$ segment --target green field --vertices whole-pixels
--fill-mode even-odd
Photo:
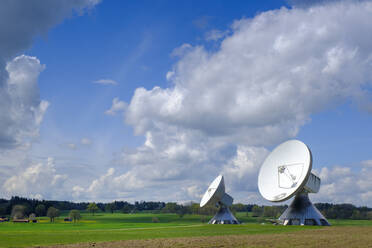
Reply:
[[[263,219],[253,218],[248,216],[244,213],[237,213],[237,218],[245,223],[241,225],[208,225],[201,222],[201,216],[195,215],[186,215],[182,218],[174,214],[154,214],[146,213],[128,214],[116,213],[112,214],[108,213],[92,215],[87,213],[83,213],[82,218],[77,224],[63,222],[63,216],[57,219],[55,223],[50,223],[47,218],[40,218],[38,223],[16,223],[8,222],[0,223],[0,247],[22,247],[61,244],[108,241],[142,239],[163,238],[186,237],[259,234],[271,234],[289,232],[295,232],[299,230],[306,230],[323,228],[308,226],[304,227],[294,226],[276,226],[269,224],[262,224]],[[350,226],[354,225],[363,226],[372,226],[372,221],[331,220],[332,224],[338,226]],[[152,223],[153,217],[157,217],[160,223]]]

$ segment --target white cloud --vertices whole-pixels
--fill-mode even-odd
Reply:
[[[48,158],[46,162],[44,163],[41,162],[36,164],[32,164],[24,170],[20,170],[14,175],[7,179],[2,186],[2,190],[8,198],[13,195],[36,197],[38,198],[49,199],[54,199],[57,197],[63,197],[64,192],[63,185],[68,176],[65,175],[57,174],[55,167],[53,158]]]
[[[36,36],[45,36],[50,28],[62,21],[66,17],[82,14],[85,10],[89,10],[100,1],[94,0],[60,1],[43,1],[33,0],[27,1],[14,0],[10,1],[2,1],[0,11],[0,33],[1,37],[0,48],[0,172],[1,197],[8,197],[12,195],[20,195],[28,197],[56,199],[63,199],[66,191],[61,187],[67,176],[57,173],[53,160],[49,159],[48,162],[32,162],[28,154],[34,140],[39,134],[39,129],[46,111],[49,105],[49,101],[41,100],[37,81],[40,74],[45,68],[36,57],[23,55],[17,56],[30,47]]]
[[[0,118],[0,148],[13,148],[21,145],[28,141],[26,139],[38,136],[40,124],[49,105],[49,102],[40,99],[38,86],[37,83],[38,77],[41,71],[44,70],[45,66],[40,64],[38,58],[22,55],[13,59],[11,62],[7,63],[6,70],[9,76],[2,88],[0,90]]]
[[[106,185],[110,180],[111,176],[113,175],[115,170],[112,168],[110,168],[106,174],[102,176],[98,179],[94,180],[89,187],[87,191],[90,192],[97,193],[99,189],[102,189],[102,186],[106,186]]]
[[[115,115],[119,112],[122,112],[126,110],[127,106],[127,105],[124,101],[120,101],[119,98],[115,97],[112,102],[112,106],[106,112],[105,110],[105,114],[110,115]]]
[[[205,133],[229,137],[235,141],[237,134],[249,144],[272,144],[289,137],[295,136],[301,126],[309,120],[309,115],[348,98],[358,101],[358,97],[365,94],[362,86],[371,81],[370,59],[372,48],[365,45],[371,37],[364,35],[369,29],[370,2],[363,4],[341,4],[327,8],[323,7],[309,10],[291,10],[283,9],[264,13],[251,20],[242,20],[234,24],[234,33],[222,42],[221,49],[214,53],[210,53],[201,47],[196,47],[182,58],[174,68],[173,80],[175,87],[164,89],[157,87],[151,90],[137,89],[127,110],[127,122],[135,127],[136,131],[140,134],[152,129],[160,122],[185,128],[201,130]],[[352,39],[343,35],[348,27],[353,34]]]
[[[138,88],[125,110],[125,122],[134,127],[135,133],[146,137],[144,145],[134,150],[124,150],[116,160],[116,178],[122,176],[142,185],[141,195],[149,199],[158,195],[159,199],[183,201],[191,195],[197,195],[192,189],[196,186],[204,189],[211,180],[220,173],[226,174],[226,184],[238,201],[259,199],[257,192],[257,176],[258,168],[267,153],[266,148],[282,141],[296,136],[300,128],[310,120],[310,115],[348,100],[356,104],[367,104],[369,92],[364,89],[372,83],[372,47],[369,42],[372,38],[372,2],[341,2],[326,6],[317,6],[306,9],[281,9],[262,13],[252,19],[242,19],[232,24],[232,33],[221,41],[219,49],[210,51],[201,46],[191,47],[187,44],[181,48],[180,59],[166,76],[173,87],[165,88],[155,87],[150,90]],[[324,190],[332,191],[334,186],[325,179]],[[129,187],[122,191],[135,193],[137,189]],[[343,173],[342,169],[334,169],[333,173]]]
[[[79,186],[73,186],[72,191],[72,196],[73,198],[78,199],[80,198],[81,200],[81,196],[84,192],[85,191],[83,187]]]
[[[93,83],[105,85],[115,85],[119,84],[114,80],[110,79],[102,79],[94,81],[93,82]]]
[[[227,187],[237,191],[253,192],[257,191],[257,184],[251,183],[257,181],[257,176],[261,165],[264,160],[269,153],[269,151],[262,147],[252,147],[238,146],[236,151],[236,155],[224,166],[222,174],[225,175],[227,181],[231,182]]]
[[[213,179],[220,173],[225,175],[228,192],[238,201],[249,202],[264,201],[257,193],[257,171],[268,151],[267,147],[296,136],[300,128],[310,120],[310,115],[348,100],[360,104],[366,104],[369,92],[364,89],[371,83],[372,70],[371,21],[372,3],[349,2],[303,9],[282,9],[263,13],[252,19],[244,19],[234,22],[230,36],[223,39],[217,50],[209,51],[202,46],[190,47],[178,54],[181,58],[167,74],[172,86],[168,88],[155,87],[150,90],[138,87],[129,105],[115,97],[107,114],[123,112],[127,123],[133,127],[137,135],[145,136],[145,144],[134,149],[125,148],[113,161],[112,167],[85,185],[75,184],[69,190],[63,189],[64,194],[69,194],[76,199],[107,200],[118,199],[139,200],[139,192],[143,200],[185,201],[198,199]],[[335,167],[319,170],[323,185],[319,194],[314,195],[315,201],[348,201],[358,204],[372,204],[369,199],[372,189],[368,180],[369,171],[367,167],[355,172],[352,167]],[[43,170],[34,165],[26,168],[27,173],[18,173],[7,180],[3,187],[8,193],[19,192],[23,194],[48,196],[49,191],[35,190],[26,193],[26,185],[13,183],[35,171],[49,171],[45,177],[51,182],[63,183],[63,176],[52,167],[42,164]],[[34,185],[30,178],[25,184]]]
[[[49,29],[61,21],[66,17],[76,14],[80,14],[84,11],[91,8],[100,1],[96,0],[60,1],[41,1],[31,0],[26,2],[19,0],[1,2],[0,12],[0,33],[2,40],[0,47],[0,149],[5,149],[14,148],[25,143],[24,138],[38,136],[38,129],[49,103],[40,99],[37,83],[38,77],[41,71],[45,68],[36,57],[31,57],[23,55],[13,58],[18,54],[30,47],[35,36],[41,36],[46,34]]]
[[[105,201],[109,200],[118,199],[124,199],[128,200],[128,198],[131,194],[133,190],[141,190],[143,186],[142,182],[136,181],[136,178],[128,174],[118,175],[114,175],[115,169],[110,167],[105,174],[100,176],[92,181],[89,186],[85,188],[78,185],[75,185],[72,189],[72,197],[79,200],[84,199],[100,199]],[[139,200],[134,196],[132,196],[131,200]]]
[[[372,171],[371,167],[340,166],[334,166],[329,168],[325,167],[322,168],[319,175],[322,180],[320,190],[318,194],[312,194],[311,197],[315,202],[323,202],[346,203],[352,203],[359,206],[366,205],[372,205],[371,197],[372,193],[372,182],[370,179],[372,175]]]

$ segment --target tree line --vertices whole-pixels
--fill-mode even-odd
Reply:
[[[342,204],[320,203],[314,204],[317,208],[326,218],[331,219],[346,219],[365,220],[372,219],[372,208],[364,206],[360,207],[357,207],[351,204]],[[251,212],[253,217],[258,217],[277,218],[281,215],[288,206],[287,205],[275,206],[262,206],[254,205]]]
[[[61,211],[72,210],[87,210],[88,206],[91,202],[78,202],[47,200],[43,200],[24,198],[25,197],[12,196],[10,200],[4,199],[0,199],[0,216],[6,215],[10,215],[12,210],[15,205],[20,205],[24,206],[24,211],[26,215],[34,213],[39,216],[45,216],[47,211],[51,206]],[[110,203],[95,203],[98,208],[97,212],[98,211],[107,212],[122,210],[126,212],[150,210],[157,210],[161,209],[165,206],[165,202],[148,202],[142,201],[140,202],[130,203],[126,201],[115,201]]]
[[[0,216],[15,216],[19,215],[37,217],[38,216],[46,216],[50,217],[52,221],[55,217],[59,216],[59,211],[70,211],[70,216],[74,221],[80,218],[80,210],[88,211],[94,215],[96,212],[105,212],[112,213],[117,212],[128,213],[143,212],[143,211],[155,213],[176,213],[182,218],[185,214],[213,215],[217,212],[217,208],[213,206],[208,206],[201,208],[198,203],[179,204],[174,202],[163,202],[143,201],[132,203],[125,201],[116,201],[109,203],[104,203],[80,202],[78,203],[66,201],[54,201],[31,199],[15,196],[8,200],[4,199],[0,199]],[[372,219],[372,208],[364,207],[357,207],[351,204],[316,203],[315,205],[322,213],[326,218],[333,219]],[[288,206],[287,205],[275,206],[261,206],[254,204],[244,204],[238,203],[232,205],[230,209],[233,213],[240,212],[251,212],[252,217],[278,218]]]
[[[326,218],[333,219],[348,219],[363,220],[372,219],[372,208],[370,208],[365,206],[359,207],[355,207],[354,205],[350,204],[341,204],[321,203],[316,203],[315,205],[323,214]]]

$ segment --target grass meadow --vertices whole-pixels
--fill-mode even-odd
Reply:
[[[50,223],[48,218],[39,218],[37,223],[18,223],[6,222],[0,223],[0,247],[19,247],[42,246],[65,244],[101,242],[125,240],[138,240],[182,238],[190,238],[203,237],[207,238],[212,236],[227,237],[239,237],[238,240],[247,237],[259,237],[263,236],[270,237],[277,235],[310,232],[317,232],[328,229],[326,227],[306,226],[275,226],[269,223],[263,224],[263,219],[255,218],[246,215],[246,213],[238,213],[237,218],[245,224],[239,225],[210,225],[201,222],[203,218],[209,221],[210,215],[206,218],[198,215],[186,215],[181,218],[175,214],[162,214],[140,213],[132,214],[112,213],[98,213],[93,216],[89,213],[82,213],[82,218],[78,223],[64,222],[63,215],[56,219],[56,223]],[[339,230],[355,227],[361,228],[366,227],[372,234],[372,221],[340,220],[330,220],[333,227]],[[153,223],[153,217],[155,217],[160,221],[157,223]],[[191,245],[181,246],[179,247],[187,247]]]

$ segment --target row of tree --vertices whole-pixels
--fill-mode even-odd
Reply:
[[[10,215],[12,210],[13,206],[18,205],[23,205],[25,208],[25,213],[28,215],[35,212],[37,216],[45,216],[46,212],[49,207],[53,207],[60,210],[64,211],[69,210],[78,210],[82,211],[87,209],[90,203],[88,202],[80,202],[78,203],[66,201],[57,201],[43,200],[31,199],[15,196],[8,200],[6,199],[0,199],[0,216],[6,215]],[[139,202],[136,201],[134,204],[124,201],[115,201],[111,203],[95,203],[98,208],[97,212],[98,211],[106,212],[120,211],[124,209],[127,213],[134,211],[147,211],[160,210],[165,207],[165,202],[147,202],[143,201]]]
[[[280,206],[262,206],[254,205],[252,208],[252,216],[255,217],[277,218],[280,216],[287,207],[287,206],[284,205]]]
[[[0,199],[0,216],[9,215],[13,215],[14,206],[18,206],[16,209],[22,208],[22,212],[26,217],[33,213],[37,216],[48,216],[49,210],[54,209],[63,211],[70,210],[86,210],[90,212],[94,215],[97,212],[106,212],[113,213],[119,211],[123,213],[132,213],[146,211],[157,213],[175,213],[182,217],[186,214],[211,215],[216,214],[217,208],[212,206],[207,206],[201,209],[197,203],[180,204],[172,202],[149,202],[141,201],[133,204],[125,201],[116,201],[109,203],[91,203],[85,202],[77,203],[65,201],[51,201],[22,198],[23,197],[12,197],[10,200]],[[316,207],[321,211],[326,218],[335,219],[372,219],[372,208],[364,207],[357,207],[351,204],[343,204],[315,203]],[[252,216],[257,217],[277,218],[287,207],[287,205],[275,206],[260,206],[253,204],[233,204],[231,208],[232,212],[252,212]]]
[[[26,207],[23,205],[14,205],[11,212],[11,217],[13,220],[17,220],[27,218],[32,221],[36,220],[36,214],[34,213],[27,215],[26,211]],[[46,212],[46,216],[49,217],[51,222],[54,222],[55,218],[59,216],[60,215],[60,211],[56,208],[52,207],[49,207]],[[75,222],[81,218],[80,211],[78,210],[71,210],[69,214],[69,217]],[[38,205],[38,208],[35,209],[38,209],[45,208],[45,206],[43,205]],[[42,212],[39,212],[40,216],[44,216],[40,214]]]
[[[364,207],[366,206],[360,207],[355,207],[354,205],[350,204],[340,204],[320,203],[316,203],[315,205],[323,214],[326,218],[333,219],[360,219],[358,220],[367,219],[372,219],[372,208]]]
[[[372,208],[364,207],[357,207],[351,204],[341,204],[319,203],[314,204],[318,209],[326,218],[333,219],[352,219],[365,220],[372,219]],[[283,212],[287,207],[286,205],[282,206],[262,206],[254,205],[251,212],[253,217],[263,217],[278,218]]]

